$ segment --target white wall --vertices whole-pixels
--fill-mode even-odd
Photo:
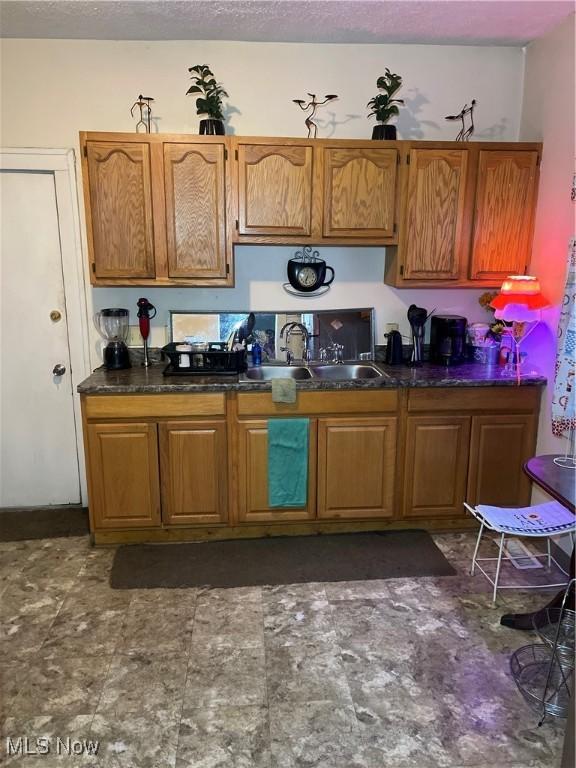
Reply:
[[[2,68],[2,115],[0,143],[5,146],[78,147],[78,130],[133,130],[134,122],[128,111],[139,92],[155,97],[156,129],[165,132],[196,132],[198,123],[192,98],[184,96],[189,84],[188,66],[208,62],[230,94],[228,132],[243,135],[304,136],[303,114],[290,102],[312,90],[319,94],[338,93],[340,98],[321,113],[319,136],[370,138],[372,123],[366,119],[366,102],[376,93],[375,82],[386,66],[404,76],[402,95],[407,104],[398,121],[400,138],[453,139],[459,127],[444,120],[444,115],[457,112],[463,104],[476,97],[476,140],[518,140],[523,72],[523,52],[518,48],[390,45],[324,45],[170,41],[154,42],[41,40],[3,40],[1,44]],[[162,328],[170,308],[243,309],[289,309],[312,304],[286,295],[280,287],[291,248],[245,247],[237,249],[237,280],[235,289],[97,289],[88,291],[95,308],[120,304],[135,312],[135,299],[146,294],[159,309],[152,342],[163,343]],[[324,248],[321,252],[338,274],[332,291],[312,305],[321,307],[376,306],[380,343],[384,322],[401,322],[407,332],[406,308],[414,301],[428,308],[464,314],[472,320],[486,319],[476,300],[480,291],[398,291],[383,285],[383,249],[356,249]],[[93,367],[100,363],[94,335],[90,349]]]
[[[552,453],[565,450],[566,442],[551,434],[551,401],[556,349],[556,331],[566,272],[569,239],[576,234],[575,219],[576,206],[570,200],[572,178],[575,168],[575,18],[574,14],[545,37],[527,46],[520,139],[527,141],[544,141],[531,268],[531,273],[539,277],[544,294],[554,306],[544,313],[544,323],[527,341],[527,348],[548,377],[550,384],[545,392],[539,432],[538,453]]]

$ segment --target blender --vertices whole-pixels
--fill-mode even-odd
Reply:
[[[103,360],[105,367],[109,370],[116,370],[130,368],[131,366],[128,349],[126,343],[129,331],[129,310],[121,308],[105,308],[95,314],[94,319],[95,326],[104,340],[108,342],[103,351]]]

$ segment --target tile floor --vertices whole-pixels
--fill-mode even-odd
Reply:
[[[112,591],[107,584],[113,549],[91,549],[83,538],[0,543],[0,764],[17,768],[63,766],[105,768],[437,768],[554,768],[559,765],[564,721],[551,721],[537,728],[537,718],[520,698],[508,669],[509,652],[531,641],[531,636],[501,627],[498,619],[505,610],[529,610],[542,604],[543,594],[510,592],[492,609],[488,586],[481,576],[468,577],[467,568],[473,540],[467,533],[434,536],[459,573],[452,577],[215,590]],[[44,757],[7,755],[8,737],[14,745],[19,737],[28,737],[29,750],[37,749],[36,738],[49,737],[50,753]],[[98,757],[66,755],[65,747],[83,739],[99,740]]]

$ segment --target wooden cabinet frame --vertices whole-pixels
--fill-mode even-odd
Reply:
[[[234,203],[236,223],[233,237],[234,243],[273,244],[360,245],[383,245],[397,242],[397,230],[399,197],[397,188],[398,176],[395,169],[393,180],[395,189],[393,202],[394,214],[389,233],[384,236],[379,232],[359,229],[339,232],[329,232],[326,225],[330,202],[330,186],[326,178],[327,161],[325,153],[330,150],[345,150],[358,153],[358,158],[369,157],[376,149],[397,154],[397,168],[400,167],[401,142],[376,143],[370,140],[322,139],[301,139],[262,137],[230,137],[233,156],[232,192],[235,197]],[[259,231],[249,231],[243,218],[245,177],[243,169],[243,152],[245,147],[261,148],[265,154],[266,147],[285,147],[289,151],[291,147],[309,147],[312,153],[310,228],[309,234],[286,231],[275,235],[272,228]]]
[[[480,271],[474,249],[484,242],[477,227],[491,227],[495,217],[477,207],[483,193],[485,168],[489,157],[497,157],[498,153],[525,168],[530,153],[530,189],[524,197],[517,195],[522,222],[517,271],[522,272],[528,260],[532,236],[541,144],[509,142],[429,142],[332,139],[304,139],[269,137],[201,136],[185,134],[152,134],[80,132],[90,278],[93,285],[231,287],[234,283],[233,245],[246,244],[386,246],[385,282],[396,287],[499,287],[502,277],[501,271]],[[96,192],[89,173],[88,142],[128,148],[146,145],[150,179],[149,189],[145,190],[147,226],[142,238],[152,251],[131,277],[120,274],[113,268],[97,271],[94,241],[104,232],[92,218]],[[415,273],[412,280],[406,269],[406,245],[414,235],[407,230],[406,216],[410,171],[410,159],[414,152],[465,152],[466,159],[454,248],[457,265],[439,280],[430,272]],[[218,227],[219,255],[192,275],[186,275],[187,268],[177,264],[173,226],[174,203],[166,185],[171,179],[166,173],[165,146],[189,145],[219,146],[224,154],[224,177],[217,195],[221,215]],[[265,159],[276,153],[278,157],[285,155],[284,168],[304,162],[308,170],[303,178],[306,189],[284,190],[286,204],[296,216],[287,226],[252,223],[246,219],[246,178],[244,156],[249,151]],[[350,165],[341,182],[354,188],[356,183],[366,199],[368,182],[362,184],[362,173],[378,186],[377,153],[395,155],[397,163],[396,169],[382,162],[379,194],[395,211],[376,227],[373,216],[359,216],[356,224],[350,221],[354,214],[354,202],[340,190],[337,196],[333,195],[330,172],[334,159]],[[272,185],[274,181],[268,168],[268,174],[262,173],[263,183]],[[387,176],[390,180],[390,190],[384,190]],[[508,216],[512,222],[514,209],[512,204]],[[333,222],[334,205],[338,214]],[[372,163],[369,175],[366,163]]]
[[[80,141],[87,236],[90,280],[93,286],[164,286],[231,287],[234,283],[232,239],[233,204],[230,190],[229,151],[229,137],[180,134],[147,134],[123,133],[80,132]],[[155,267],[155,278],[101,276],[97,274],[94,240],[94,228],[87,146],[90,142],[108,142],[112,147],[115,143],[135,146],[144,144],[148,146],[150,162],[151,192],[151,206],[153,222],[153,255]],[[168,250],[167,207],[164,154],[165,145],[190,144],[223,146],[226,167],[223,190],[224,198],[223,225],[220,236],[224,238],[225,252],[225,262],[216,274],[206,276],[198,275],[192,277],[171,276]]]
[[[477,504],[502,500],[521,505],[529,502],[530,484],[522,471],[522,461],[535,450],[541,387],[500,387],[359,388],[348,391],[298,391],[296,404],[273,403],[270,392],[245,392],[181,394],[85,395],[81,396],[92,530],[98,544],[128,541],[168,541],[337,531],[416,527],[451,529],[474,525],[461,508],[464,499]],[[308,504],[300,509],[269,509],[262,479],[268,468],[261,440],[270,418],[300,416],[310,417]],[[166,439],[171,431],[182,432],[180,451],[189,462],[199,450],[203,474],[212,466],[223,479],[218,487],[213,484],[196,506],[192,488],[185,488],[186,473],[176,478],[181,490],[172,494],[172,460]],[[332,471],[351,477],[343,482],[367,482],[370,493],[349,504],[332,503],[326,491]],[[134,488],[140,501],[120,517],[106,510],[106,481],[122,491],[123,485]],[[442,448],[428,438],[435,429],[445,442],[455,464],[454,489],[438,487],[437,463],[443,460]],[[428,450],[428,442],[436,452],[424,481],[432,488],[428,505],[425,486],[414,493],[414,471],[418,451]],[[122,452],[112,446],[105,463],[99,456],[101,436],[122,439],[133,457],[122,467]],[[347,455],[329,462],[328,434],[342,431],[330,450],[345,446]],[[509,496],[498,496],[508,477]],[[374,458],[375,467],[365,466],[367,453]],[[380,466],[382,470],[382,485],[378,487]],[[507,468],[507,456],[515,456]]]
[[[401,212],[399,242],[397,246],[387,248],[385,271],[385,283],[398,288],[446,288],[499,288],[503,279],[500,273],[482,273],[475,271],[473,265],[475,228],[480,218],[478,207],[479,192],[483,189],[480,174],[482,154],[502,153],[502,158],[522,153],[535,154],[536,165],[531,176],[532,189],[527,194],[527,223],[523,231],[528,243],[528,255],[531,247],[534,215],[536,205],[540,158],[542,150],[542,143],[514,142],[416,142],[402,141],[396,143],[400,145],[401,164],[400,169],[399,206]],[[464,191],[463,214],[459,227],[458,244],[459,256],[457,272],[449,279],[441,280],[424,278],[408,279],[403,246],[412,234],[405,229],[410,168],[410,155],[413,150],[426,150],[439,151],[462,150],[467,153],[467,165]],[[522,274],[530,259],[522,258],[515,271]]]

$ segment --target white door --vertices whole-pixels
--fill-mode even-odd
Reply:
[[[2,170],[0,174],[1,245],[0,258],[0,507],[15,507],[80,503],[80,492],[78,458],[58,212],[54,172],[44,172]]]

